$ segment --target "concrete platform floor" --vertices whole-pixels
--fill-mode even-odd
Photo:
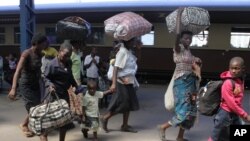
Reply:
[[[138,131],[138,133],[125,133],[119,131],[122,121],[122,115],[117,115],[110,119],[108,127],[113,131],[106,133],[101,130],[98,134],[99,141],[160,141],[156,126],[164,122],[172,117],[172,114],[166,111],[164,107],[164,94],[168,85],[142,85],[138,91],[138,96],[140,103],[140,110],[136,112],[132,112],[130,117],[129,124],[134,126]],[[18,126],[22,121],[26,114],[22,99],[12,102],[7,99],[7,92],[0,92],[0,141],[39,141],[39,137],[35,137],[29,138],[24,137]],[[206,141],[209,136],[211,130],[213,126],[213,118],[200,115],[194,127],[190,130],[185,133],[185,138],[191,141]],[[75,124],[77,127],[67,132],[66,141],[82,141],[84,140],[78,124]],[[166,135],[167,139],[171,140],[175,140],[178,132],[178,128],[173,127],[166,131]],[[244,101],[244,106],[248,109],[246,111],[250,113],[249,103],[250,105],[249,91],[247,91],[246,97]],[[49,136],[49,141],[58,141],[58,131],[53,131]],[[93,133],[89,133],[90,139],[86,139],[90,141]],[[106,111],[102,108],[101,112],[102,114]]]

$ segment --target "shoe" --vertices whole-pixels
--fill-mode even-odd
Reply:
[[[121,131],[126,132],[136,133],[139,132],[130,126],[128,124],[127,126],[123,126],[121,127]]]
[[[103,130],[107,133],[109,132],[108,128],[107,127],[107,123],[109,122],[102,117],[101,119],[100,119]]]
[[[161,125],[158,125],[157,127],[160,139],[162,140],[160,141],[166,141],[165,135],[165,131],[161,128]]]

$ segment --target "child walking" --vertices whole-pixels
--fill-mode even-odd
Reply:
[[[97,141],[97,131],[99,127],[99,107],[98,102],[101,97],[102,99],[104,95],[111,93],[111,91],[109,90],[103,92],[99,91],[95,91],[97,90],[97,82],[93,80],[89,80],[87,84],[87,91],[85,95],[82,100],[82,109],[83,113],[82,120],[83,121],[82,128],[82,132],[85,138],[88,138],[88,131],[91,130],[93,131],[94,137],[93,141]]]
[[[245,68],[243,58],[239,57],[233,57],[230,61],[229,66],[229,70],[224,72],[220,75],[221,79],[225,80],[222,86],[221,91],[222,96],[219,110],[215,117],[214,122],[214,127],[212,131],[212,134],[208,141],[219,141],[223,140],[219,137],[225,138],[225,140],[229,140],[229,132],[228,134],[229,129],[228,127],[233,124],[240,125],[242,124],[240,118],[247,122],[250,122],[250,115],[245,112],[242,106],[242,102],[244,93],[244,80],[243,80]]]

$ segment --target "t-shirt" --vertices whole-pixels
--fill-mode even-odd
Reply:
[[[126,77],[128,79],[128,83],[130,84],[134,84],[135,80],[135,76],[137,69],[137,65],[136,61],[137,59],[133,54],[131,51],[126,49],[122,43],[121,46],[117,54],[116,55],[115,63],[114,66],[119,68],[117,76],[120,77]],[[118,78],[118,82],[123,83],[119,80]]]
[[[103,98],[103,92],[99,91],[96,91],[94,95],[93,96],[88,93],[88,90],[83,98],[82,102],[82,106],[85,107],[85,112],[87,116],[92,117],[99,117],[99,105],[98,107],[99,99],[102,98]]]

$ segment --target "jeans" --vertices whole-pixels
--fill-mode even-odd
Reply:
[[[229,133],[230,131],[229,126],[233,124],[236,125],[241,125],[242,123],[240,119],[236,114],[228,112],[223,109],[220,108],[218,112],[215,117],[214,122],[214,127],[212,133],[211,139],[214,141],[229,141]]]

